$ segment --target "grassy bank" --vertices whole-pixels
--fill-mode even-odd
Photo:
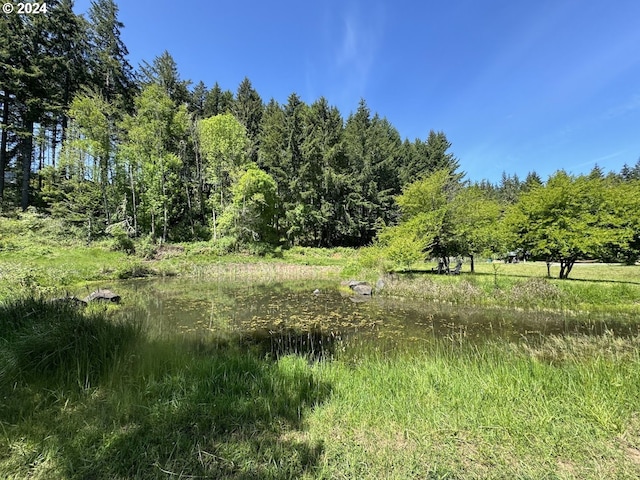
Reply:
[[[129,254],[120,250],[115,239],[103,239],[86,244],[73,232],[69,232],[61,222],[34,214],[23,214],[20,219],[0,217],[0,298],[9,298],[32,293],[54,296],[67,291],[76,291],[89,284],[107,285],[111,282],[135,277],[198,276],[227,279],[242,279],[260,282],[289,279],[338,278],[342,263],[356,254],[354,250],[345,248],[323,249],[294,247],[286,250],[267,250],[254,253],[224,253],[212,242],[154,245],[144,238],[134,242],[135,254]]]
[[[577,264],[572,272],[575,277],[567,280],[546,277],[546,266],[543,261],[515,264],[481,264],[476,269],[476,273],[472,274],[464,269],[461,275],[454,276],[430,274],[430,264],[419,265],[417,269],[409,273],[398,273],[388,276],[383,295],[408,297],[460,305],[499,306],[508,308],[609,313],[633,318],[640,314],[640,266],[605,265],[599,264]]]
[[[640,474],[640,363],[638,338],[622,339],[607,335],[597,337],[549,338],[537,344],[495,344],[468,346],[442,341],[384,353],[369,345],[344,345],[319,362],[299,354],[272,356],[263,340],[250,334],[224,339],[153,338],[127,321],[116,322],[108,311],[83,312],[27,300],[2,305],[1,352],[3,363],[13,367],[4,371],[0,385],[0,477],[21,479],[230,478],[637,478]]]

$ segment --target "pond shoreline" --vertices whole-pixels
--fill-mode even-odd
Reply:
[[[640,316],[640,266],[577,264],[572,273],[573,278],[566,280],[547,278],[546,264],[542,262],[511,264],[477,262],[475,274],[468,273],[468,266],[464,266],[460,275],[434,275],[427,272],[435,265],[430,263],[416,265],[413,273],[398,272],[391,275],[361,268],[358,264],[359,250],[343,248],[329,249],[303,248],[298,247],[283,251],[277,256],[228,255],[220,256],[213,254],[202,244],[166,248],[158,258],[147,259],[110,250],[107,245],[71,246],[50,245],[44,242],[40,245],[28,244],[10,251],[0,251],[0,298],[17,294],[21,290],[38,290],[56,296],[72,290],[80,290],[100,286],[106,288],[113,280],[130,278],[163,277],[210,277],[270,282],[291,279],[335,279],[336,283],[346,279],[366,280],[373,286],[381,276],[386,284],[379,294],[424,299],[456,305],[496,306],[508,308],[542,311],[608,312],[628,316]]]

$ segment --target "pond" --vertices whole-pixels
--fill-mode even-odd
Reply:
[[[123,310],[146,321],[153,335],[178,336],[197,341],[242,337],[265,343],[271,352],[276,355],[292,350],[316,353],[331,349],[337,341],[375,342],[389,348],[438,338],[461,343],[482,343],[488,340],[519,341],[525,339],[533,341],[549,335],[598,334],[609,331],[622,336],[638,334],[638,326],[626,321],[603,315],[582,315],[535,311],[517,311],[506,309],[457,306],[383,296],[363,297],[351,296],[335,281],[320,280],[259,283],[188,278],[125,281],[117,286],[123,297]]]

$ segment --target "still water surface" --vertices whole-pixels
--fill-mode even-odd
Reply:
[[[206,280],[189,278],[174,278],[130,281],[120,284],[125,308],[134,310],[136,316],[144,318],[156,334],[203,338],[211,335],[244,334],[280,335],[284,332],[310,336],[310,332],[320,333],[323,338],[349,338],[404,343],[441,338],[453,341],[481,343],[490,340],[518,341],[525,338],[531,340],[549,335],[598,334],[609,331],[619,335],[636,335],[639,327],[626,320],[604,315],[574,314],[444,305],[437,303],[381,296],[365,297],[349,297],[336,281],[296,281],[264,284]],[[127,303],[127,296],[136,301]],[[312,293],[319,288],[320,294]]]

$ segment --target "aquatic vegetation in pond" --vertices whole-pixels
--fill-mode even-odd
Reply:
[[[132,307],[135,316],[144,318],[150,330],[158,335],[196,337],[212,342],[254,334],[260,337],[273,337],[273,344],[287,342],[301,346],[305,336],[313,339],[317,335],[339,338],[344,342],[383,342],[389,347],[441,338],[453,343],[477,343],[491,340],[518,341],[523,338],[539,338],[550,335],[575,334],[600,334],[608,330],[620,335],[635,335],[638,331],[637,323],[604,314],[576,314],[538,310],[531,311],[473,306],[454,306],[417,299],[375,296],[362,303],[354,303],[340,291],[338,283],[333,281],[283,282],[256,284],[196,279],[155,279],[121,284],[123,288],[132,289],[130,296],[137,299]],[[534,281],[522,284],[522,295],[532,289],[545,289],[552,296],[557,294],[554,284],[538,286]],[[317,288],[321,293],[313,294]]]

